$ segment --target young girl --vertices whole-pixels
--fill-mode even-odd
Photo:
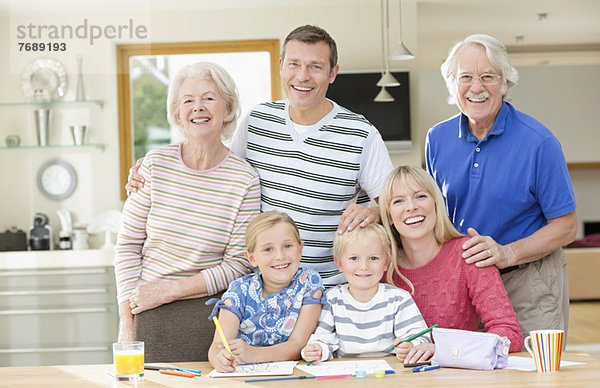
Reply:
[[[310,337],[308,345],[302,350],[302,356],[307,361],[319,362],[334,357],[350,357],[354,356],[373,357],[386,356],[395,352],[402,362],[413,346],[430,341],[429,333],[410,342],[402,343],[393,350],[389,349],[404,339],[423,330],[426,326],[417,306],[408,292],[390,285],[379,283],[390,262],[391,250],[390,241],[383,227],[378,224],[369,224],[368,226],[348,231],[341,235],[336,234],[334,241],[334,261],[349,283],[329,289],[326,293],[328,305],[324,306],[315,333]]]
[[[294,221],[286,214],[276,211],[268,211],[254,218],[248,226],[246,233],[246,256],[252,266],[259,268],[260,272],[248,275],[233,282],[220,301],[214,299],[206,303],[217,303],[209,320],[215,315],[220,307],[219,321],[232,353],[224,348],[217,329],[208,353],[209,362],[218,372],[232,372],[239,363],[252,363],[300,359],[301,350],[316,326],[321,309],[321,303],[325,303],[321,278],[317,272],[299,268],[303,244]]]

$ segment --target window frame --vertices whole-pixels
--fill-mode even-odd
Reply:
[[[263,39],[261,40],[247,40],[225,41],[167,43],[137,44],[124,44],[116,46],[118,110],[120,169],[120,199],[124,201],[127,197],[125,189],[130,168],[133,164],[132,123],[131,94],[130,83],[129,64],[131,56],[196,54],[217,53],[248,52],[265,51],[270,53],[271,83],[271,92],[272,100],[281,100],[281,84],[279,72],[280,43],[278,39]]]

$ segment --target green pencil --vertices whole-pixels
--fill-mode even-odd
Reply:
[[[434,328],[440,326],[437,324],[435,324],[422,331],[411,336],[395,345],[394,345],[388,349],[388,351],[392,351],[395,347],[403,343],[411,341],[429,332]]]

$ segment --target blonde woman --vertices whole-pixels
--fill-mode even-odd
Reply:
[[[393,170],[384,183],[380,199],[381,220],[392,242],[392,264],[386,275],[387,282],[412,292],[415,301],[428,326],[438,323],[440,327],[476,331],[481,320],[486,331],[507,337],[511,341],[510,352],[519,352],[522,347],[522,336],[516,316],[499,275],[498,270],[493,267],[480,268],[466,263],[462,257],[462,245],[467,238],[457,232],[447,215],[442,195],[433,178],[420,168],[409,166],[402,166]],[[435,349],[434,344],[422,344],[412,348],[404,362],[410,363],[431,358]]]

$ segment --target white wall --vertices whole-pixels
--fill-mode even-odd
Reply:
[[[105,108],[92,107],[88,110],[61,109],[55,112],[50,144],[65,144],[69,142],[68,126],[83,121],[90,126],[90,138],[107,146],[103,150],[92,148],[64,148],[0,150],[0,173],[4,183],[0,195],[0,230],[13,226],[26,230],[30,227],[34,213],[40,211],[48,214],[54,227],[58,227],[56,210],[63,208],[71,210],[76,221],[89,222],[96,214],[109,209],[120,209],[119,186],[118,113],[117,102],[115,45],[123,43],[234,40],[273,38],[283,40],[289,31],[302,24],[316,24],[328,30],[338,43],[340,67],[345,71],[381,70],[381,37],[379,1],[337,1],[317,2],[308,6],[288,6],[284,4],[267,9],[257,5],[247,9],[241,7],[213,9],[207,1],[190,4],[192,10],[184,12],[171,11],[161,3],[162,8],[154,7],[152,2],[137,2],[141,7],[122,6],[104,8],[124,10],[120,12],[106,12],[98,7],[92,12],[86,12],[86,5],[79,3],[72,9],[12,8],[8,13],[0,14],[0,53],[9,53],[0,57],[0,102],[24,101],[20,76],[26,64],[35,58],[48,57],[58,60],[66,67],[69,79],[68,92],[64,100],[74,100],[77,69],[76,55],[83,55],[84,78],[87,98],[105,100]],[[18,52],[16,26],[20,24],[69,25],[80,26],[85,18],[89,23],[104,26],[111,24],[127,24],[130,18],[135,24],[148,26],[149,39],[99,39],[91,46],[86,39],[65,40],[68,50],[47,54]],[[44,162],[54,158],[61,158],[73,164],[79,177],[78,187],[71,197],[63,201],[52,201],[43,197],[36,186],[36,173]],[[30,108],[0,108],[0,143],[9,134],[19,134],[23,145],[35,144],[35,126]],[[404,42],[410,47],[416,49],[416,1],[404,1],[403,11],[405,18]],[[392,64],[392,70],[411,70],[411,85],[417,85],[417,61],[413,60],[405,63]],[[406,163],[420,163],[422,145],[416,142],[413,152],[402,155],[401,160]],[[397,4],[392,1],[389,15],[398,15]],[[417,109],[413,104],[413,127],[418,125]],[[397,20],[391,16],[390,29],[398,30]],[[411,99],[415,98],[418,90],[415,86]],[[314,7],[318,3],[319,13]]]
[[[57,142],[69,142],[68,125],[75,120],[88,120],[93,140],[106,145],[105,149],[38,149],[0,150],[0,175],[2,182],[0,193],[0,230],[14,225],[27,230],[36,211],[47,212],[56,227],[56,210],[63,208],[72,210],[77,220],[87,222],[96,214],[109,209],[120,209],[119,186],[118,114],[117,103],[115,45],[123,43],[139,43],[145,40],[124,38],[98,40],[92,47],[83,39],[68,41],[67,52],[46,54],[17,52],[13,27],[17,24],[31,21],[44,24],[79,24],[85,17],[92,23],[101,25],[126,23],[130,19],[149,28],[148,42],[171,42],[256,39],[283,39],[289,31],[301,24],[316,24],[328,30],[338,43],[340,65],[343,71],[378,71],[381,67],[381,38],[379,1],[331,0],[326,2],[309,2],[307,6],[291,6],[283,0],[280,6],[266,8],[258,6],[249,8],[238,7],[215,9],[206,1],[189,2],[191,10],[184,12],[171,11],[167,8],[152,7],[152,2],[135,2],[139,7],[114,6],[104,8],[123,10],[119,12],[90,11],[81,3],[78,9],[41,10],[29,9],[0,14],[0,53],[9,53],[0,57],[0,102],[23,101],[20,76],[26,63],[35,58],[50,57],[59,60],[67,69],[69,80],[67,99],[74,99],[77,54],[83,55],[86,92],[88,98],[105,100],[104,109],[93,107],[89,110],[60,111],[55,118],[55,131],[51,139]],[[406,70],[410,71],[413,151],[392,157],[395,164],[422,164],[425,132],[431,125],[455,113],[457,108],[445,104],[445,88],[437,70],[419,70],[417,60],[390,63],[393,71]],[[79,178],[79,185],[74,195],[65,201],[51,201],[42,197],[35,184],[36,171],[44,161],[57,157],[70,161],[76,168]],[[0,109],[0,144],[8,134],[20,134],[23,144],[35,143],[33,118],[29,108]],[[574,173],[574,179],[583,179],[581,188],[575,183],[580,211],[589,211],[595,219],[600,219],[597,209],[592,209],[598,193],[596,172]],[[404,43],[419,57],[417,34],[417,0],[403,0],[403,24],[402,35]],[[392,37],[398,35],[397,2],[390,1],[390,29]],[[390,37],[392,51],[396,40]]]

